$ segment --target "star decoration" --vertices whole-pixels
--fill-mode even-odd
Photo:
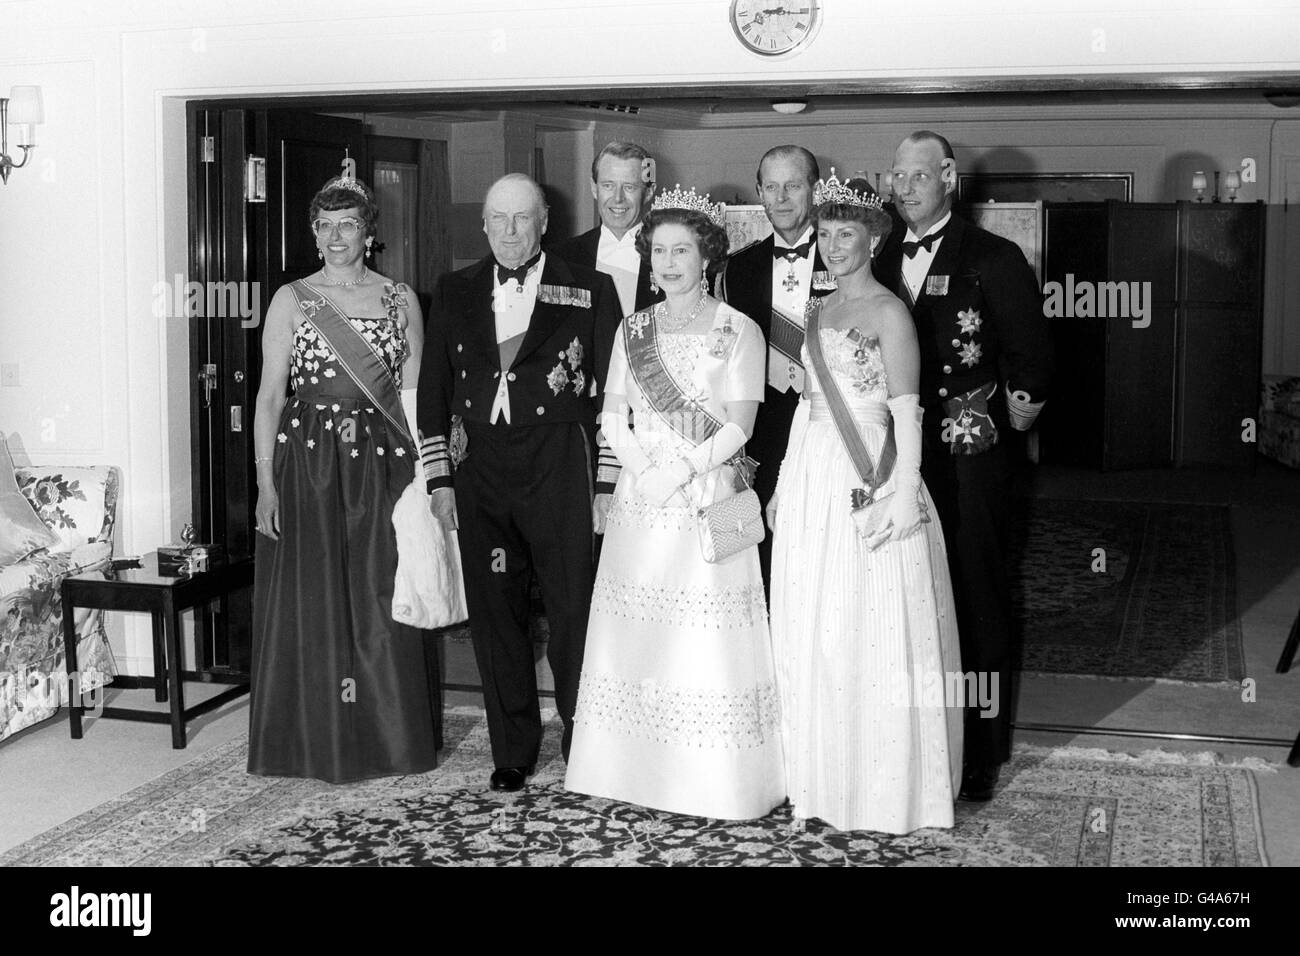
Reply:
[[[975,334],[983,323],[978,310],[969,309],[958,312],[958,317],[961,334]]]
[[[350,457],[355,458],[359,456],[359,451],[355,448],[351,449]]]
[[[336,403],[331,406],[331,410],[336,413],[340,411],[340,405]]]
[[[404,448],[398,447],[394,450],[394,454],[399,457],[404,457],[405,453]]]
[[[314,449],[316,443],[314,439],[307,439],[306,445],[308,449]]]
[[[300,419],[294,417],[291,421],[291,426],[297,428],[295,427],[299,427]]]
[[[981,346],[978,343],[970,342],[963,345],[959,351],[961,363],[966,366],[973,367],[978,363],[982,354]]]
[[[285,443],[287,440],[287,435],[284,433],[279,433],[277,436],[277,441],[280,443]]]
[[[325,423],[325,427],[328,431],[332,429],[332,420],[327,419]]]
[[[376,448],[376,453],[381,456],[385,454],[385,448],[381,446]]]

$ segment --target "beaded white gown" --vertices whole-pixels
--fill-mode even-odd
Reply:
[[[924,827],[951,827],[962,766],[962,708],[945,705],[945,689],[961,675],[958,635],[944,540],[928,490],[920,491],[931,517],[918,533],[870,552],[850,518],[850,489],[862,485],[833,422],[805,348],[806,387],[780,474],[773,556],[771,622],[783,716],[788,788],[795,818],[820,818],[840,830],[863,829],[900,834]],[[888,388],[878,344],[859,349],[843,330],[821,329],[823,352],[875,462],[885,441]],[[892,476],[879,491],[882,496],[894,490]]]
[[[724,819],[760,818],[786,799],[774,666],[756,546],[711,565],[702,558],[694,508],[677,505],[654,507],[637,494],[635,477],[624,468],[613,495],[594,590],[565,786],[570,790],[674,812]],[[763,399],[766,349],[760,329],[744,315],[720,303],[739,334],[725,359],[710,354],[717,343],[712,334],[657,333],[661,356],[675,383],[712,416],[725,421],[724,401]],[[607,390],[628,396],[637,437],[653,465],[674,461],[693,446],[650,410],[630,370],[621,333],[611,358]],[[724,465],[692,483],[697,503],[732,495],[731,468]]]

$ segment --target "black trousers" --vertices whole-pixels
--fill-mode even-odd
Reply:
[[[938,510],[946,541],[955,600],[963,671],[977,673],[979,686],[988,688],[988,707],[968,698],[964,726],[964,757],[966,764],[998,765],[1010,758],[1014,695],[1012,687],[1015,639],[1007,571],[1010,506],[1010,481],[1006,448],[1001,445],[974,456],[953,456],[941,442],[927,441],[922,473]]]
[[[495,766],[524,768],[537,762],[542,736],[533,646],[528,627],[530,579],[534,570],[540,584],[550,631],[546,655],[555,681],[556,707],[564,723],[563,754],[568,756],[594,578],[592,527],[593,450],[588,430],[578,423],[517,427],[467,423],[468,454],[454,478],[470,630],[481,680]]]

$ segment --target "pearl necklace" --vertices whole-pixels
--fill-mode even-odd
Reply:
[[[345,287],[350,286],[355,286],[363,283],[368,276],[368,268],[363,265],[362,271],[359,277],[353,280],[345,281],[330,281],[329,284],[333,286]],[[322,269],[322,275],[329,280],[328,274]]]
[[[708,297],[707,290],[702,288],[699,299],[696,303],[684,317],[671,316],[668,312],[666,302],[659,303],[655,306],[656,312],[656,320],[665,332],[676,332],[688,326],[697,319],[706,304]]]

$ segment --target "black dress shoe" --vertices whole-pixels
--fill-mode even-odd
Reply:
[[[997,765],[971,765],[963,770],[961,788],[958,796],[960,800],[975,802],[985,802],[991,800],[999,775],[999,769]]]
[[[512,792],[520,790],[525,786],[527,776],[533,774],[534,766],[514,767],[498,768],[491,774],[490,785],[491,790]]]

